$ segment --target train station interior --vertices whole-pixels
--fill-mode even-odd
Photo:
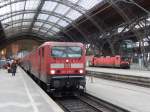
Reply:
[[[0,0],[0,112],[150,112],[150,30],[150,1],[148,0]]]

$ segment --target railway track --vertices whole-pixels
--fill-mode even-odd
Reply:
[[[128,112],[130,111],[121,108],[105,101],[99,99],[95,97],[88,94],[83,94],[79,96],[63,97],[59,98],[55,97],[52,97],[57,104],[60,105],[65,112]],[[31,78],[34,79],[32,75],[28,73]],[[34,81],[38,84],[38,83],[35,79]],[[43,87],[41,86],[40,86],[41,88]],[[45,90],[44,88],[43,90]]]
[[[142,77],[135,76],[125,75],[116,74],[110,73],[97,72],[91,71],[87,71],[87,75],[90,76],[94,77],[99,78],[110,80],[117,81],[121,82],[128,83],[140,86],[147,87],[149,88],[150,86],[150,78]]]
[[[126,110],[121,108],[109,103],[96,98],[90,95],[86,94],[85,94],[79,97],[71,97],[65,98],[67,97],[63,98],[55,99],[56,102],[63,108],[65,112],[130,112]]]

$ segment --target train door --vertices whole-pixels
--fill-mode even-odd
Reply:
[[[45,61],[45,54],[44,56],[45,50],[43,46],[41,49],[40,47],[39,54],[38,62],[39,64],[38,77],[41,81],[46,82],[46,78],[47,78],[45,73],[46,69],[46,65],[44,59]]]
[[[121,62],[120,56],[115,56],[115,67],[120,67],[120,60]]]
[[[40,80],[41,72],[41,65],[42,67],[41,62],[42,60],[41,57],[42,52],[41,54],[42,50],[41,47],[38,52],[38,77]]]

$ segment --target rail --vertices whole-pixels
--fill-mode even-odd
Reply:
[[[78,97],[75,97],[61,98],[55,100],[56,102],[57,103],[63,108],[65,112],[128,112],[130,111],[121,108],[105,101],[99,99],[88,94],[85,94]]]
[[[146,77],[134,76],[129,75],[125,75],[113,73],[105,73],[107,72],[103,73],[105,72],[91,71],[87,70],[87,75],[93,77],[105,79],[110,80],[118,81],[126,83],[134,84],[140,86],[148,87],[149,89],[150,85],[150,78]]]
[[[129,112],[129,111],[115,105],[100,99],[90,95],[86,93],[84,93],[84,94],[76,96],[68,97],[52,97],[55,102],[62,107],[62,109],[66,112]],[[28,73],[30,77],[34,79],[34,77],[30,74]],[[42,86],[41,84],[41,87],[42,88],[45,88],[43,87]],[[38,83],[37,81],[34,82]]]

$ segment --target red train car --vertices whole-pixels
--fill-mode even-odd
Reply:
[[[69,89],[74,91],[75,90],[84,90],[85,86],[85,48],[83,44],[81,43],[61,42],[45,42],[45,43],[40,46],[40,47],[33,51],[22,59],[21,65],[24,69],[32,74],[39,80],[45,84],[47,88],[47,91],[52,92],[59,90],[69,90]]]
[[[93,57],[90,61],[90,66],[94,66],[95,67],[99,66],[100,68],[100,66],[103,67],[109,67],[124,68],[130,68],[130,62],[128,58],[122,57],[119,55],[115,55],[117,56],[111,56],[113,57],[108,56],[104,57]]]

